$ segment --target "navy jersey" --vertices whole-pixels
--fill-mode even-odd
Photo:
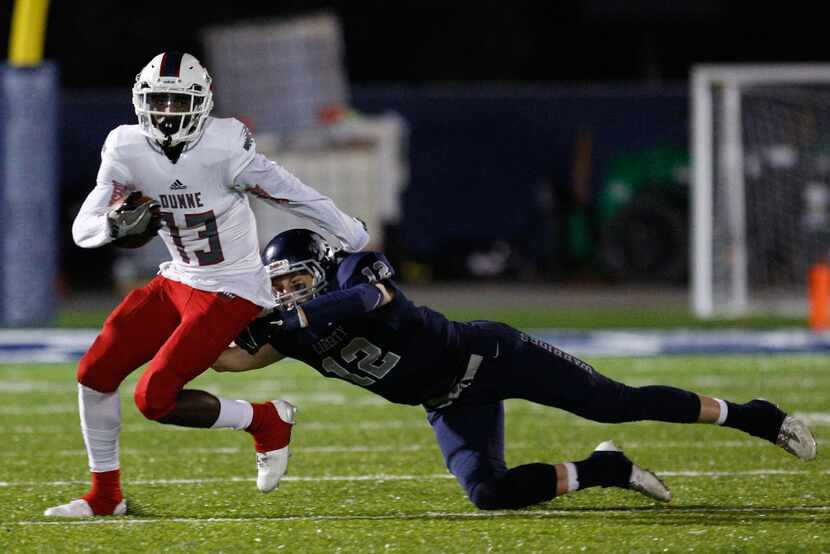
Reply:
[[[394,269],[382,253],[363,252],[345,256],[334,268],[333,275],[328,275],[328,291],[344,290],[365,283],[381,282],[395,295],[391,302],[370,312],[341,321],[324,323],[312,321],[312,327],[288,333],[275,333],[271,340],[272,346],[283,355],[303,361],[325,376],[339,378],[364,387],[393,402],[414,405],[445,395],[461,377],[467,365],[476,331],[472,325],[450,321],[441,314],[425,307],[415,306],[392,281]]]

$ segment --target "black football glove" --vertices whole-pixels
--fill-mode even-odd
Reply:
[[[243,349],[251,355],[256,354],[262,346],[268,342],[271,332],[270,327],[266,318],[258,318],[253,321],[238,335],[234,341],[236,345]]]
[[[302,327],[298,312],[295,308],[294,310],[284,312],[276,311],[264,317],[258,318],[251,322],[239,335],[235,340],[236,345],[242,348],[247,352],[253,356],[261,347],[269,342],[271,337],[276,333],[281,332],[288,332],[296,330]]]
[[[160,215],[158,214],[159,204],[154,201],[141,204],[136,203],[143,196],[139,190],[130,194],[119,206],[110,210],[107,214],[107,219],[110,229],[110,234],[114,240],[129,235],[137,235],[147,232],[156,233],[160,227]]]
[[[272,333],[283,332],[292,332],[304,327],[303,326],[297,309],[294,308],[286,311],[276,311],[269,316],[269,324]]]

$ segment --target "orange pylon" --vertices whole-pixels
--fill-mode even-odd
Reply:
[[[809,326],[814,331],[822,331],[830,329],[830,266],[826,263],[819,263],[812,266],[809,271],[808,282],[809,308]]]

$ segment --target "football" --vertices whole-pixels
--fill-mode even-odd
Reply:
[[[115,209],[120,210],[125,209],[131,209],[147,203],[155,203],[150,209],[152,216],[151,220],[146,229],[143,233],[131,235],[116,239],[112,243],[113,245],[120,248],[133,249],[142,247],[156,237],[161,224],[161,219],[160,208],[157,201],[150,197],[143,195],[140,190],[130,194],[120,201],[120,205]]]

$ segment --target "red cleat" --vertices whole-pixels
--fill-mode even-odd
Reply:
[[[256,449],[256,462],[258,471],[257,482],[257,488],[261,491],[266,493],[278,488],[280,480],[286,472],[290,452],[288,447],[295,418],[296,407],[290,403],[282,400],[275,400],[270,402],[259,404],[253,404],[254,412],[252,423],[246,430],[253,435]]]

